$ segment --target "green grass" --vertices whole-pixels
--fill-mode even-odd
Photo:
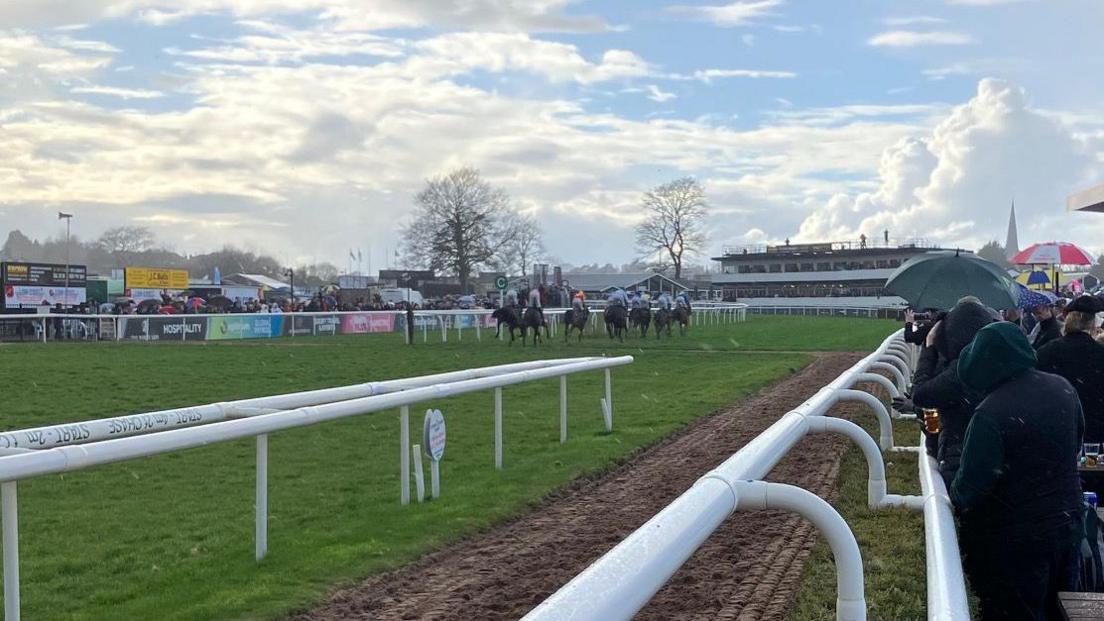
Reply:
[[[835,505],[847,521],[858,541],[863,558],[868,618],[872,621],[918,621],[926,618],[926,581],[923,521],[921,512],[900,508],[873,511],[867,508],[867,464],[860,451],[853,446],[845,453],[840,470],[840,494]],[[820,538],[810,558],[790,621],[818,621],[835,617],[836,590],[836,573],[830,550],[824,540]],[[889,494],[920,494],[916,453],[884,453]],[[899,446],[916,446],[920,429],[914,421],[894,421],[895,444]],[[853,420],[871,432],[876,432],[877,425],[872,416],[864,415]]]
[[[602,470],[698,418],[804,366],[810,358],[799,353],[740,353],[758,350],[870,350],[893,328],[892,322],[821,318],[753,317],[744,325],[697,326],[687,338],[612,343],[596,336],[565,346],[559,340],[538,349],[475,339],[469,330],[463,343],[404,346],[399,334],[212,343],[24,344],[0,346],[0,369],[7,381],[3,428],[10,429],[539,358],[602,353],[636,355],[636,363],[614,370],[615,431],[604,434],[598,401],[602,391],[601,372],[569,377],[569,441],[558,443],[558,381],[551,380],[505,389],[505,470],[494,471],[491,391],[424,404],[444,410],[450,439],[442,467],[442,500],[403,508],[398,503],[398,412],[376,413],[271,436],[269,556],[259,565],[253,561],[254,443],[240,441],[19,483],[22,604],[27,619],[146,619],[275,618],[319,600],[333,585],[394,567],[516,514],[577,476]],[[412,408],[415,437],[424,409]]]

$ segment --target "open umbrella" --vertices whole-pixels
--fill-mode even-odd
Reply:
[[[1015,307],[1018,299],[1018,292],[1012,279],[998,266],[975,255],[945,251],[926,253],[908,260],[889,277],[885,287],[887,292],[905,298],[913,308],[927,308],[950,309],[963,297],[972,295],[980,299],[982,303],[995,309],[1006,309]]]
[[[1051,304],[1055,301],[1056,296],[1048,292],[1035,291],[1028,289],[1022,285],[1017,285],[1019,292],[1018,308],[1029,311],[1039,306]]]
[[[1015,255],[1009,262],[1019,265],[1091,265],[1096,262],[1092,255],[1074,244],[1065,242],[1048,242],[1033,245]]]
[[[212,307],[220,308],[224,308],[232,305],[234,303],[230,299],[224,296],[220,295],[216,295],[211,297],[207,300],[207,304]]]
[[[1029,272],[1027,279],[1027,284],[1032,285],[1049,284],[1051,281],[1046,272],[1036,270]]]

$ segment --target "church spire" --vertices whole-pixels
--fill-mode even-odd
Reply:
[[[1011,208],[1005,245],[1005,249],[1006,257],[1010,259],[1019,252],[1016,217],[1015,210],[1014,201],[1013,199]]]

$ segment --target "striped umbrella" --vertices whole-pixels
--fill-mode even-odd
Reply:
[[[1020,265],[1093,265],[1095,261],[1091,254],[1074,244],[1065,242],[1048,242],[1033,245],[1015,255],[1009,262]]]

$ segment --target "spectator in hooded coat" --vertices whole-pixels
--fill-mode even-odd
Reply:
[[[956,361],[963,348],[972,341],[979,330],[995,320],[987,308],[975,301],[961,301],[949,312],[946,317],[934,325],[928,334],[913,378],[912,401],[917,408],[934,408],[939,410],[941,430],[938,435],[936,456],[941,474],[948,485],[952,481],[958,468],[965,432],[975,407],[981,400],[981,396],[967,388],[959,379]]]
[[[976,409],[967,430],[960,466],[949,492],[960,518],[959,537],[966,574],[980,602],[980,620],[1059,619],[1056,593],[1075,589],[1078,580],[1082,497],[1076,466],[1085,424],[1076,392],[1066,379],[1036,370],[1036,355],[1023,333],[1011,323],[999,322],[979,330],[973,342],[962,351],[957,362],[959,379],[969,388],[986,395]]]
[[[1104,346],[1093,339],[1096,329],[1096,313],[1104,311],[1104,302],[1094,297],[1085,295],[1075,300],[1066,307],[1066,320],[1063,328],[1064,336],[1045,345],[1038,352],[1038,370],[1059,375],[1069,381],[1077,391],[1085,418],[1085,442],[1104,442]]]

